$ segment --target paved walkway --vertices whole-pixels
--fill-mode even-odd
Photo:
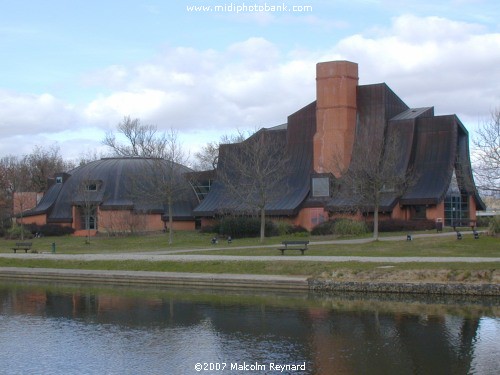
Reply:
[[[5,258],[69,260],[88,261],[106,261],[111,260],[122,261],[126,260],[145,261],[201,262],[218,261],[245,261],[266,262],[270,261],[311,262],[354,262],[387,263],[405,263],[409,262],[428,263],[443,263],[462,262],[471,263],[500,262],[500,258],[494,257],[374,257],[352,256],[262,256],[247,256],[225,255],[195,255],[173,254],[145,254],[131,253],[109,254],[52,254],[48,253],[28,254],[10,254],[2,253],[0,257]]]
[[[176,254],[168,255],[134,254],[120,253],[122,254],[17,254],[14,256],[7,254],[0,254],[0,257],[7,258],[40,259],[73,260],[85,261],[114,260],[161,261],[207,262],[210,261],[254,261],[258,262],[275,261],[338,262],[343,262],[400,263],[414,262],[423,263],[445,263],[462,262],[471,263],[500,262],[500,258],[494,257],[373,257],[351,256],[242,256],[220,255],[180,255]]]

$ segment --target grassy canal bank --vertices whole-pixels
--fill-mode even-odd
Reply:
[[[306,254],[310,256],[353,256],[380,257],[381,262],[290,261],[284,260],[256,261],[249,260],[175,261],[166,259],[156,260],[154,254],[146,260],[127,259],[127,254],[140,253],[172,254],[187,251],[192,255],[201,254],[266,257],[279,255],[277,248],[284,237],[274,237],[266,239],[266,243],[260,245],[255,238],[236,239],[230,244],[222,240],[215,246],[210,245],[211,235],[194,232],[177,232],[174,245],[168,246],[165,234],[119,237],[94,237],[88,245],[83,238],[71,237],[57,237],[33,239],[33,252],[49,254],[41,259],[31,259],[29,254],[13,254],[11,247],[15,240],[3,240],[0,249],[0,267],[13,267],[123,271],[181,272],[188,273],[277,275],[302,276],[347,282],[405,282],[500,283],[500,262],[458,262],[434,263],[430,257],[471,257],[500,258],[500,238],[482,236],[476,241],[471,234],[465,234],[463,240],[457,240],[455,236],[419,236],[415,233],[413,241],[405,241],[398,237],[385,237],[378,241],[368,241],[368,237],[356,238],[300,237],[312,241]],[[111,260],[93,260],[51,259],[50,254],[54,247],[57,254],[120,254],[120,258]],[[419,257],[419,262],[386,263],[383,257]],[[300,257],[300,252],[290,252],[290,256]]]

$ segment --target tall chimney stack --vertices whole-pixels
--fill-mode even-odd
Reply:
[[[314,150],[314,170],[318,173],[333,173],[337,178],[348,167],[351,159],[356,127],[357,107],[356,95],[358,80],[358,64],[347,61],[333,61],[329,62],[318,63],[316,67],[316,85],[317,93],[316,116],[316,133],[313,140]]]

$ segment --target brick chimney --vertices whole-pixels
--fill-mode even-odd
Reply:
[[[318,173],[332,173],[338,177],[342,171],[349,166],[355,134],[357,107],[356,95],[358,80],[358,64],[347,61],[320,62],[316,66],[316,85],[317,93],[316,116],[316,133],[313,140],[314,150],[314,170]]]

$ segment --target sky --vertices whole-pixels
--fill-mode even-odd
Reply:
[[[135,0],[0,0],[0,156],[29,154],[36,146],[57,146],[65,159],[77,160],[82,156],[105,151],[102,140],[107,132],[115,130],[124,117],[139,118],[143,124],[153,124],[161,131],[176,130],[186,150],[192,155],[207,143],[220,140],[220,136],[285,123],[289,115],[315,100],[315,66],[319,61],[348,60],[359,64],[359,84],[385,83],[410,107],[434,106],[436,115],[457,114],[472,136],[479,125],[487,121],[492,111],[500,106],[500,3],[496,0],[286,0],[279,1],[237,0]]]

